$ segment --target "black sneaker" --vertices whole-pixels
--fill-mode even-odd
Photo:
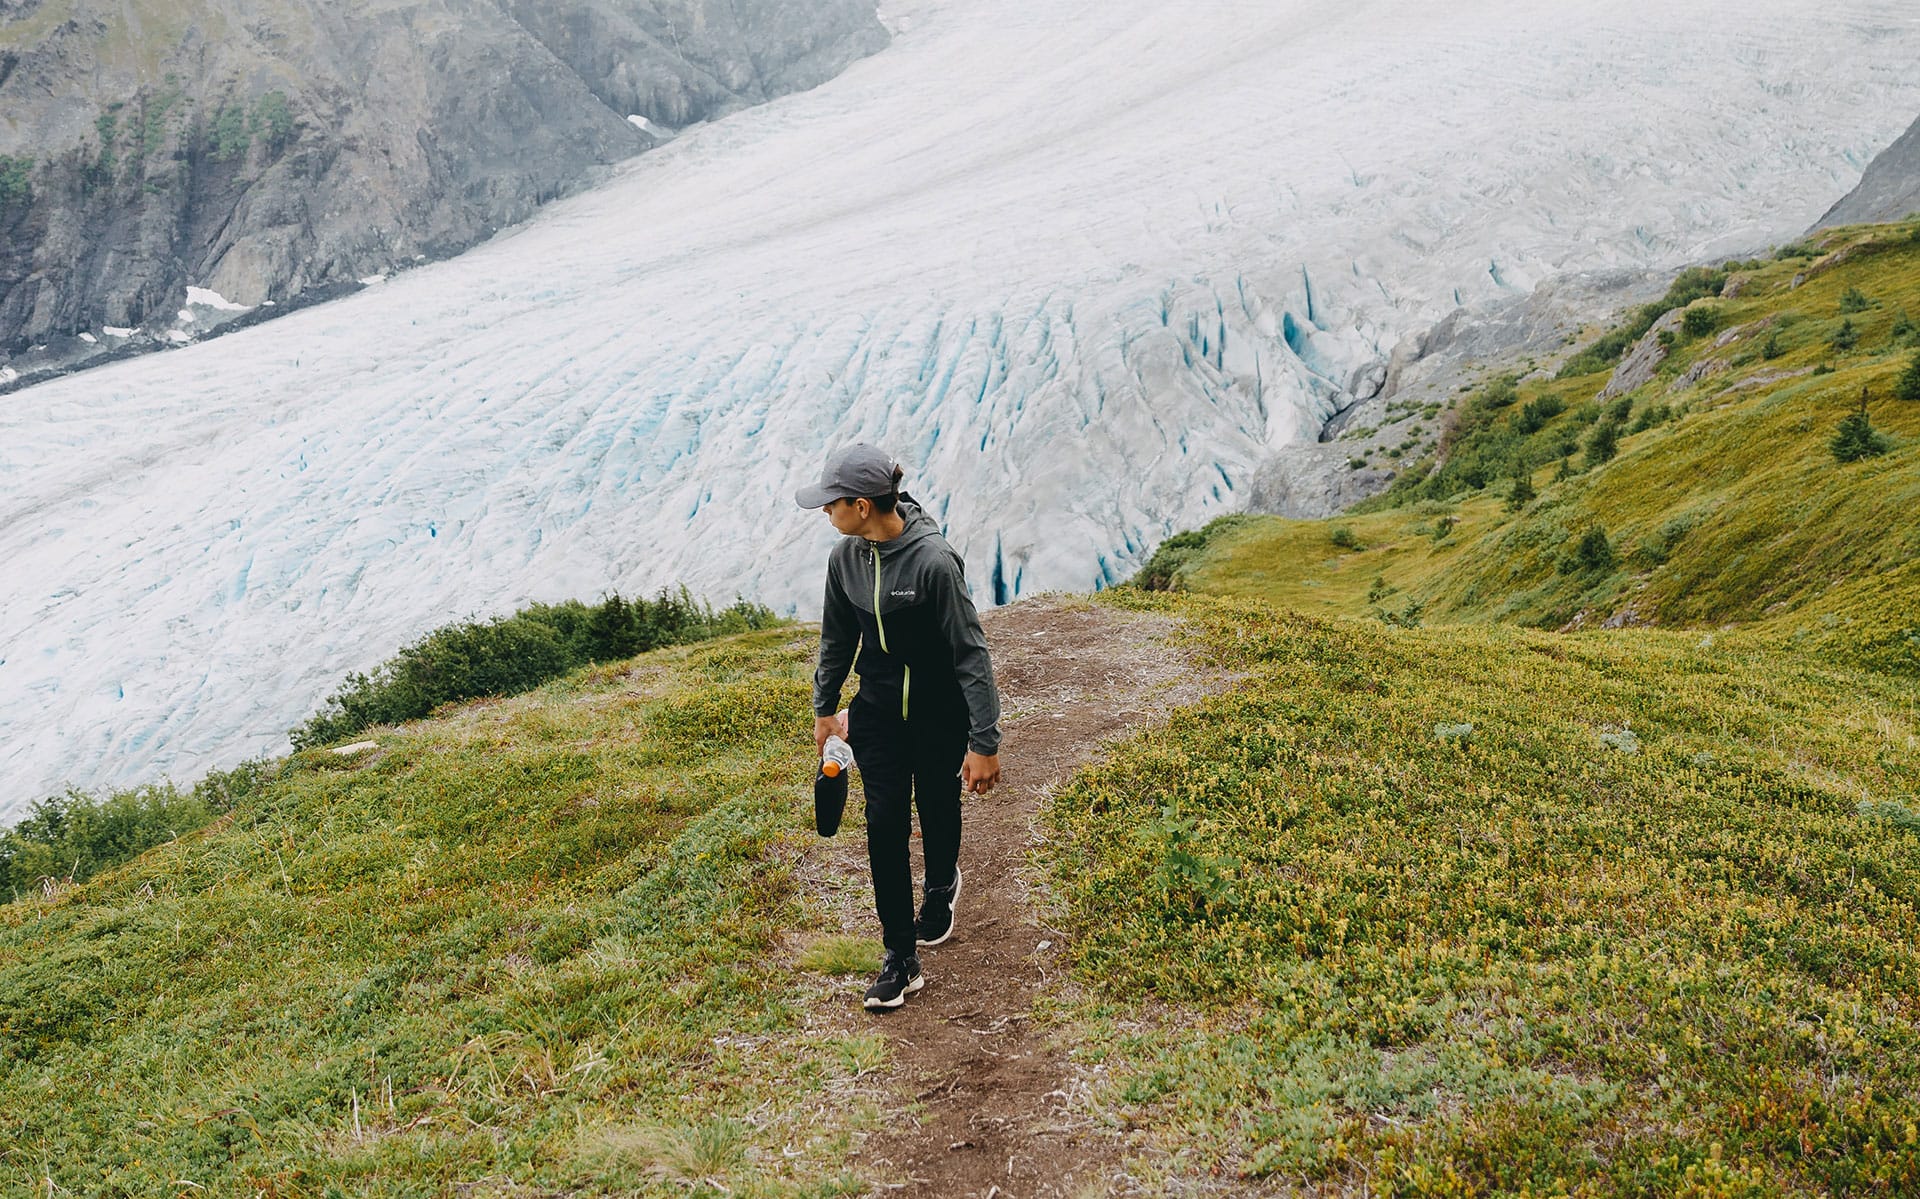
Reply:
[[[867,1009],[878,1010],[898,1008],[904,1003],[906,996],[919,990],[926,984],[917,956],[889,952],[878,977],[865,993],[864,1004]]]
[[[955,910],[961,891],[962,877],[957,868],[952,886],[944,889],[928,889],[916,923],[916,938],[918,946],[937,946],[948,940],[955,928]]]

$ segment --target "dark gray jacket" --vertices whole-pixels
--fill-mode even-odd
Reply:
[[[907,526],[901,536],[883,543],[848,537],[830,555],[823,610],[820,660],[813,687],[814,710],[820,717],[835,713],[850,667],[858,671],[862,685],[855,702],[859,712],[924,727],[965,722],[970,751],[991,755],[1000,749],[999,700],[984,634],[966,586],[962,560],[941,535],[936,522],[905,494],[897,507]]]

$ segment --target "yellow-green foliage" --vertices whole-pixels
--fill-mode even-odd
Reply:
[[[1920,835],[1870,807],[1920,793],[1920,708],[1910,684],[1819,665],[1791,652],[1725,648],[1702,635],[1635,631],[1570,638],[1490,626],[1404,631],[1365,621],[1286,615],[1243,602],[1134,594],[1120,602],[1167,607],[1202,624],[1205,648],[1250,677],[1237,690],[1173,719],[1082,776],[1054,802],[1053,867],[1068,907],[1075,966],[1102,1000],[1079,1011],[1087,1057],[1106,1063],[1116,1098],[1194,1165],[1328,1181],[1367,1179],[1375,1195],[1920,1193]]]
[[[686,1193],[688,1170],[747,1194],[842,1194],[847,1136],[867,1116],[836,1089],[876,1062],[873,1048],[801,1024],[818,979],[789,962],[780,933],[809,926],[784,840],[810,836],[806,633],[776,629],[577,674],[533,693],[376,734],[378,750],[356,757],[309,749],[227,818],[79,887],[0,910],[0,1193],[144,1196],[177,1194],[450,1195],[483,1178],[565,1194]]]
[[[1616,614],[1631,622],[1715,627],[1737,622],[1772,640],[1814,648],[1838,661],[1920,673],[1920,426],[1920,406],[1894,398],[1895,385],[1911,361],[1914,336],[1901,315],[1920,310],[1920,225],[1839,230],[1818,262],[1781,261],[1742,273],[1739,296],[1710,301],[1720,333],[1680,342],[1657,378],[1633,396],[1617,459],[1555,482],[1555,443],[1571,450],[1606,413],[1594,397],[1605,375],[1526,384],[1455,452],[1493,445],[1532,400],[1550,396],[1566,407],[1527,440],[1538,498],[1509,514],[1504,477],[1439,501],[1340,518],[1365,548],[1356,554],[1331,546],[1327,522],[1252,521],[1224,531],[1184,566],[1183,581],[1194,590],[1259,596],[1312,610],[1363,613],[1416,602],[1426,623],[1494,620],[1551,627],[1597,623]],[[1864,387],[1874,427],[1892,438],[1891,453],[1843,466],[1827,447],[1842,417],[1859,406]],[[1584,570],[1570,560],[1583,534],[1604,530],[1619,560],[1611,570]],[[1830,348],[1831,333],[1848,318],[1860,332],[1859,348],[1841,355]],[[1870,307],[1843,317],[1842,302],[1848,295],[1865,296]],[[1777,357],[1764,357],[1763,342],[1777,334]],[[1460,523],[1440,538],[1438,523],[1451,515]]]

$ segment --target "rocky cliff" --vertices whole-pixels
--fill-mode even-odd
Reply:
[[[459,251],[585,180],[595,169],[650,148],[677,128],[822,82],[888,40],[871,0],[167,0],[0,0],[0,369],[71,360],[154,338],[182,339],[249,306],[295,302],[414,261]]]
[[[1824,215],[1814,228],[1898,220],[1920,209],[1920,120],[1916,120],[1908,130],[1870,163],[1859,185]]]

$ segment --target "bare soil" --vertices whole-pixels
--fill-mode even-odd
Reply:
[[[920,952],[928,985],[894,1013],[867,1013],[860,1005],[864,977],[831,995],[821,1022],[885,1034],[892,1049],[888,1071],[864,1081],[886,1096],[881,1127],[858,1148],[857,1157],[879,1193],[1004,1199],[1125,1193],[1135,1189],[1123,1172],[1123,1134],[1093,1114],[1090,1081],[1047,1030],[1034,1027],[1036,1001],[1061,986],[1068,937],[1047,923],[1045,880],[1031,861],[1040,810],[1053,790],[1112,741],[1228,684],[1228,677],[1200,669],[1168,640],[1177,621],[1094,605],[1083,598],[1045,597],[988,613],[984,621],[1003,701],[1003,781],[989,796],[966,798],[960,863],[964,881],[952,940]],[[843,885],[837,911],[846,931],[878,938],[856,800],[840,837],[821,844],[815,867]]]

